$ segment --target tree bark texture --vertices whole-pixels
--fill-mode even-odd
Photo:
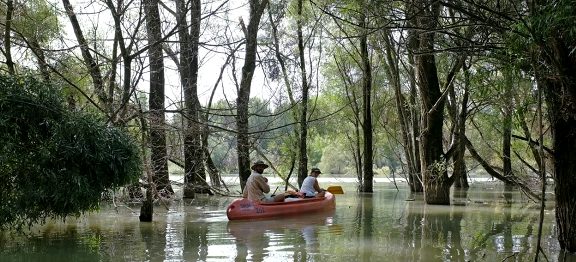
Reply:
[[[569,86],[563,86],[557,83],[548,83],[546,86],[548,105],[551,111],[550,113],[553,129],[554,159],[555,192],[556,200],[556,220],[558,228],[558,237],[561,248],[571,252],[576,252],[576,221],[575,217],[576,207],[576,194],[574,194],[574,188],[576,188],[576,180],[574,176],[576,172],[576,112],[574,106],[576,103],[576,97],[572,95],[562,96],[568,89],[576,90],[576,82],[572,82]]]
[[[408,30],[408,39],[407,43],[408,55],[408,61],[410,65],[408,68],[408,74],[410,86],[410,90],[407,107],[410,114],[409,123],[411,127],[411,132],[408,138],[410,142],[412,150],[412,157],[413,166],[409,167],[408,182],[412,192],[422,192],[424,191],[421,167],[420,144],[420,122],[421,113],[417,104],[418,91],[416,80],[417,79],[416,72],[416,64],[415,53],[418,49],[418,35],[416,30]],[[415,14],[414,6],[410,4],[407,8],[407,14]],[[416,23],[415,18],[411,20],[407,21],[408,25],[413,28],[416,27]]]
[[[255,68],[257,48],[257,36],[259,24],[263,13],[269,0],[250,0],[249,8],[250,10],[250,18],[246,33],[246,45],[244,66],[242,68],[242,76],[236,105],[237,105],[236,123],[237,133],[238,170],[239,174],[241,189],[243,190],[246,182],[251,173],[250,168],[250,151],[251,143],[249,133],[249,120],[248,122],[250,92],[252,80]]]
[[[564,76],[570,81],[560,83],[554,79],[543,80],[540,87],[545,88],[546,96],[553,133],[554,157],[555,198],[556,208],[556,221],[558,229],[558,238],[561,248],[570,252],[576,252],[576,221],[575,217],[576,207],[576,194],[574,194],[574,188],[576,188],[576,180],[574,176],[576,172],[576,129],[576,97],[573,93],[576,89],[576,82],[573,75]],[[571,65],[576,67],[576,62]]]
[[[363,122],[362,126],[363,136],[363,156],[364,160],[363,169],[363,174],[364,178],[362,181],[361,192],[373,192],[373,130],[371,110],[372,78],[372,74],[369,50],[368,49],[368,37],[367,30],[363,30],[367,23],[365,15],[362,15],[360,21],[360,25],[363,32],[360,37],[360,48],[363,76],[363,115]]]
[[[180,40],[180,73],[181,83],[184,93],[184,117],[186,125],[184,132],[184,162],[185,178],[183,198],[193,198],[195,193],[206,193],[208,189],[204,167],[204,153],[202,149],[202,127],[200,123],[199,111],[200,107],[197,91],[198,69],[198,55],[199,45],[201,10],[201,0],[196,0],[188,1],[180,0],[177,3],[178,24],[179,28],[178,32]],[[188,9],[190,12],[191,22],[189,27],[187,19]]]
[[[149,117],[150,136],[151,158],[154,177],[154,182],[158,191],[168,191],[164,193],[172,193],[174,192],[170,184],[167,161],[167,154],[166,139],[164,105],[165,93],[164,88],[165,82],[163,56],[161,44],[161,36],[160,19],[158,5],[158,0],[144,0],[144,8],[146,15],[146,25],[149,47],[148,52],[150,63],[150,72]]]
[[[298,44],[299,58],[302,92],[300,124],[299,141],[299,157],[298,180],[298,184],[300,187],[307,176],[308,171],[307,167],[308,165],[307,148],[308,112],[308,100],[309,88],[307,78],[305,55],[304,56],[305,50],[302,29],[302,16],[303,0],[298,0],[297,7],[298,16],[297,21],[297,30]]]
[[[539,49],[536,54],[530,56],[536,59],[533,64],[539,88],[543,88],[552,132],[554,177],[555,183],[556,222],[558,230],[558,239],[561,249],[571,252],[576,252],[576,195],[573,190],[576,186],[576,132],[576,57],[574,53],[574,45],[576,38],[570,31],[574,26],[566,28],[552,28],[544,35],[538,35],[535,39]],[[546,8],[570,8],[574,4],[569,1],[552,2],[541,0],[535,0],[533,4],[532,16],[543,16],[550,15],[550,11]],[[544,141],[539,141],[541,148]],[[574,15],[573,8],[570,14]],[[546,37],[541,40],[537,37]]]
[[[202,128],[202,150],[204,155],[205,167],[206,171],[207,171],[210,178],[210,182],[212,186],[216,187],[227,186],[223,182],[219,171],[214,162],[212,158],[211,153],[208,147],[209,143],[210,129],[208,125],[204,125]],[[210,105],[210,101],[205,114],[203,114],[202,120],[204,124],[208,123],[208,117]]]
[[[416,18],[420,28],[425,30],[418,33],[418,51],[415,57],[416,69],[417,83],[421,100],[422,115],[421,118],[421,166],[423,174],[424,194],[426,203],[433,204],[450,205],[449,190],[451,185],[450,180],[447,175],[446,164],[442,158],[443,152],[443,138],[444,106],[445,102],[441,97],[440,85],[438,80],[436,63],[434,53],[433,55],[435,37],[433,31],[436,25],[436,19],[438,15],[439,9],[438,3],[431,1],[417,1],[420,13]]]
[[[468,177],[466,168],[465,157],[466,144],[465,140],[466,122],[468,112],[467,108],[469,96],[469,73],[466,68],[464,71],[465,78],[464,83],[464,90],[459,112],[455,120],[453,121],[456,125],[454,135],[454,145],[455,149],[452,158],[453,159],[454,171],[453,175],[455,178],[455,188],[462,188],[466,189],[469,188]],[[452,99],[455,101],[457,99]]]

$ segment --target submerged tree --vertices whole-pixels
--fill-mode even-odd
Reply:
[[[560,247],[570,252],[576,252],[576,221],[573,214],[576,210],[576,195],[572,192],[576,185],[576,180],[573,175],[576,170],[576,120],[576,59],[576,25],[572,22],[576,14],[576,7],[572,1],[564,0],[549,2],[540,0],[531,2],[530,9],[530,27],[525,28],[532,37],[528,38],[530,46],[527,57],[531,58],[533,70],[539,88],[544,91],[552,130],[553,150],[553,171],[555,182],[556,218]],[[542,182],[546,183],[545,169],[541,170]],[[542,148],[544,141],[538,141]],[[519,46],[520,50],[527,50]]]
[[[200,0],[188,1],[181,0],[176,2],[177,4],[176,10],[178,15],[178,30],[180,50],[180,62],[179,67],[181,83],[184,93],[184,118],[186,125],[184,129],[184,157],[185,183],[183,196],[186,198],[193,198],[195,192],[202,193],[208,191],[208,186],[205,182],[204,155],[202,148],[202,128],[199,115],[200,104],[198,98],[198,71],[199,67],[198,58],[200,30],[201,10],[201,4]],[[188,14],[190,14],[191,20],[190,27],[188,24]]]
[[[165,96],[165,81],[162,45],[161,23],[159,11],[159,2],[156,0],[147,0],[143,3],[146,16],[146,28],[149,46],[148,51],[150,66],[150,75],[149,120],[150,136],[151,158],[156,190],[161,191],[165,191],[169,194],[174,192],[171,186],[168,173],[166,143],[165,118],[165,108],[164,104]]]

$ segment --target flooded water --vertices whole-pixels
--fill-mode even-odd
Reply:
[[[229,222],[224,211],[233,198],[200,196],[193,200],[172,201],[169,210],[159,204],[155,206],[154,223],[142,223],[138,221],[139,207],[122,205],[115,209],[111,205],[103,206],[101,211],[64,222],[52,221],[45,225],[36,227],[26,236],[0,233],[0,261],[534,261],[538,226],[539,207],[517,191],[504,192],[500,183],[473,183],[469,192],[453,192],[453,206],[424,206],[421,195],[411,195],[405,183],[399,184],[399,191],[391,183],[376,183],[374,194],[360,194],[354,191],[355,183],[343,183],[345,194],[336,196],[336,211],[303,217],[241,222]],[[573,257],[560,254],[554,219],[554,204],[551,200],[547,205],[544,223],[542,245],[549,261],[575,261]]]

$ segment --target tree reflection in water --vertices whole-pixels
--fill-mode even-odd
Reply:
[[[165,225],[158,223],[139,223],[140,235],[144,244],[145,260],[148,261],[162,261],[166,258],[165,254],[164,249],[166,242],[166,236]],[[164,245],[158,244],[160,243],[164,243]]]
[[[64,221],[50,221],[47,225],[35,227],[27,236],[12,237],[6,232],[0,232],[0,261],[256,261],[447,261],[524,261],[533,260],[538,216],[538,204],[531,201],[515,188],[511,191],[495,182],[479,185],[474,183],[469,191],[452,191],[452,206],[425,205],[421,194],[411,195],[408,188],[399,187],[399,192],[390,184],[377,184],[373,194],[355,193],[353,184],[344,190],[346,194],[337,196],[336,210],[329,214],[313,214],[305,216],[257,221],[235,222],[227,221],[225,209],[233,198],[200,196],[192,201],[174,201],[167,210],[162,207],[155,208],[154,223],[139,223],[137,214],[128,209],[116,209],[104,206],[99,212]],[[550,261],[574,261],[576,257],[572,254],[561,253],[556,239],[553,196],[547,201],[544,225],[543,247]]]
[[[370,261],[372,256],[372,251],[373,247],[372,242],[364,240],[368,239],[372,239],[374,230],[373,226],[374,210],[373,203],[374,199],[372,193],[360,193],[360,198],[356,210],[356,217],[355,219],[358,223],[356,234],[358,241],[363,244],[356,246],[361,250],[357,250],[357,254],[361,254],[363,261]]]

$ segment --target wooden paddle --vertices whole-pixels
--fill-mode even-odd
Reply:
[[[341,186],[330,186],[325,190],[333,194],[344,194],[343,190]]]

